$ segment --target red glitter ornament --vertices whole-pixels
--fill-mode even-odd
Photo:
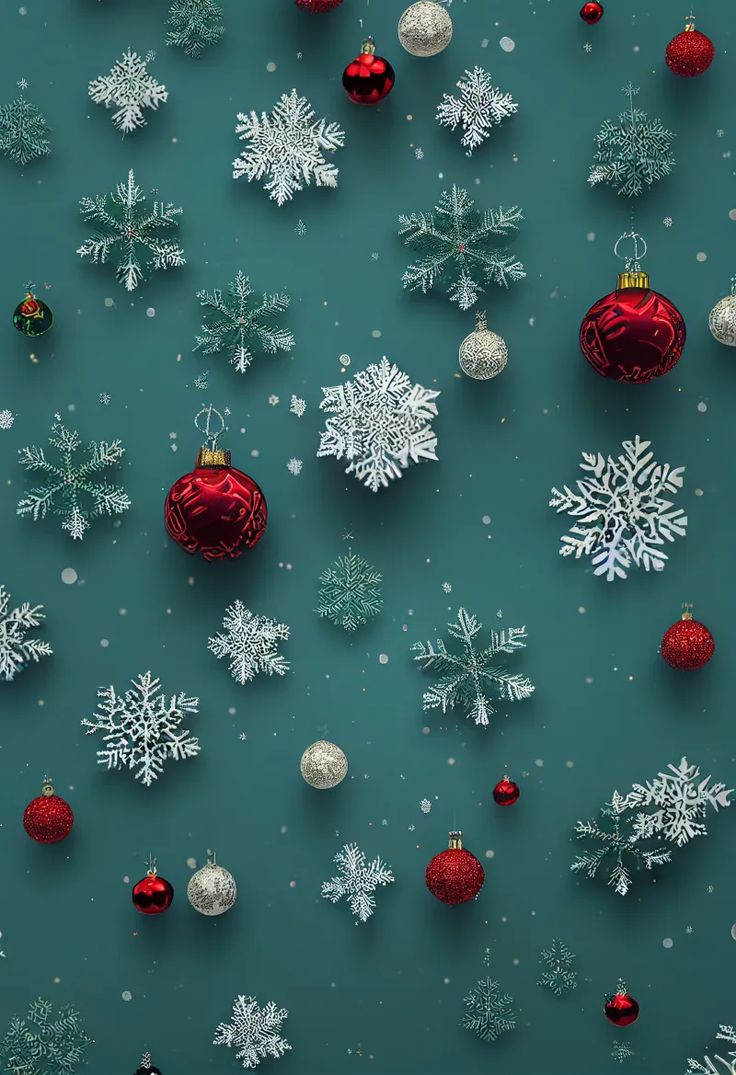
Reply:
[[[665,59],[668,66],[676,75],[683,77],[696,77],[704,73],[712,64],[715,54],[715,48],[711,39],[701,32],[695,29],[694,21],[690,18],[687,22],[684,30],[676,35],[667,46],[665,54]]]
[[[165,502],[165,525],[170,536],[189,553],[201,552],[206,560],[240,556],[245,548],[252,548],[264,534],[267,522],[267,507],[263,493],[255,481],[243,472],[231,466],[230,453],[217,447],[217,440],[224,427],[224,418],[210,405],[198,414],[194,422],[207,439],[208,445],[201,448],[193,471],[179,478],[170,489]],[[210,429],[213,414],[223,423],[218,433]],[[204,430],[197,423],[204,413],[207,417]]]
[[[710,661],[715,651],[715,642],[713,636],[706,626],[693,618],[690,605],[685,605],[681,618],[666,631],[661,641],[660,652],[665,661],[674,668],[685,670],[698,670]]]
[[[323,13],[338,7],[342,2],[342,0],[295,0],[297,6],[313,13]]]
[[[636,1021],[639,1015],[639,1003],[627,991],[624,983],[620,981],[616,993],[608,997],[604,1006],[604,1012],[609,1021],[617,1026],[622,1027],[630,1025]]]
[[[173,886],[164,878],[157,875],[155,859],[149,858],[149,867],[146,876],[135,885],[132,891],[132,901],[139,912],[148,915],[155,915],[165,912],[172,903],[174,895]]]
[[[49,778],[45,777],[41,795],[30,801],[26,807],[23,816],[23,825],[29,836],[37,842],[47,844],[59,842],[67,837],[72,829],[74,818],[72,809],[64,799],[56,795],[52,784]]]
[[[373,39],[369,37],[362,44],[361,53],[347,65],[343,73],[342,82],[345,90],[351,100],[358,104],[372,105],[380,102],[391,92],[395,81],[395,74],[391,65],[382,57],[375,55],[375,45]]]
[[[497,783],[493,790],[493,798],[496,803],[501,806],[509,806],[515,804],[520,796],[520,790],[518,785],[506,776],[502,780]]]
[[[425,876],[426,885],[432,894],[444,903],[455,905],[464,903],[474,898],[483,886],[485,875],[483,867],[477,858],[462,846],[461,832],[450,832],[448,849],[441,852],[434,857],[427,866]]]
[[[589,0],[585,3],[580,10],[580,16],[586,24],[593,25],[600,21],[604,13],[604,9],[601,3],[596,0]]]

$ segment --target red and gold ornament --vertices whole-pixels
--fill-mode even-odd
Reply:
[[[660,652],[665,661],[673,668],[690,671],[699,669],[709,662],[715,652],[715,642],[712,634],[706,626],[693,618],[691,605],[684,605],[681,619],[668,628],[661,641]]]
[[[36,337],[42,335],[52,327],[53,321],[53,314],[49,306],[33,294],[33,288],[29,285],[24,299],[16,307],[13,316],[13,323],[17,330],[28,337]]]
[[[321,13],[326,12],[340,6],[343,0],[295,0],[297,6],[313,13]]]
[[[462,904],[474,898],[482,888],[485,878],[485,872],[479,860],[462,845],[462,832],[450,832],[448,848],[433,857],[426,869],[425,876],[426,884],[431,893],[442,902],[453,905]]]
[[[375,42],[369,37],[363,41],[360,54],[348,64],[343,73],[342,80],[343,86],[349,98],[357,104],[371,105],[379,103],[391,92],[395,81],[395,73],[389,62],[375,53]]]
[[[586,24],[593,25],[600,21],[604,13],[603,5],[596,0],[587,0],[580,9],[580,17]]]
[[[147,915],[155,915],[165,912],[172,903],[174,895],[174,888],[165,878],[158,876],[156,868],[156,860],[149,857],[148,870],[146,876],[133,887],[132,894],[132,902],[138,911]]]
[[[695,29],[694,21],[691,17],[686,21],[685,29],[674,37],[667,46],[665,54],[665,59],[668,66],[676,75],[683,77],[696,77],[704,73],[712,64],[715,54],[715,48],[711,39],[701,32]]]
[[[493,790],[493,798],[496,804],[504,807],[514,805],[520,797],[520,791],[519,786],[506,775],[505,777],[496,784]]]
[[[635,998],[628,993],[623,982],[619,981],[617,991],[606,999],[604,1007],[604,1012],[609,1021],[620,1028],[633,1024],[639,1016],[639,1005]]]
[[[27,833],[34,841],[45,844],[56,843],[66,838],[72,829],[74,818],[72,809],[66,801],[55,793],[51,780],[46,776],[43,783],[41,795],[30,801],[26,807],[23,816],[23,824]]]

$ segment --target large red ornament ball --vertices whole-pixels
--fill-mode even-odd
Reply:
[[[267,522],[267,505],[262,491],[253,479],[243,472],[228,464],[212,466],[197,465],[194,470],[178,479],[168,493],[165,506],[165,525],[170,536],[190,554],[201,552],[206,561],[240,556],[245,549],[252,548],[264,534]]]
[[[674,668],[688,671],[700,669],[709,662],[715,652],[715,642],[712,634],[706,626],[693,618],[691,614],[687,613],[664,633],[660,646],[660,652],[665,661]]]
[[[580,16],[586,24],[593,25],[600,21],[604,13],[604,9],[601,3],[596,0],[589,0],[585,3],[580,10]]]
[[[497,783],[493,790],[493,798],[496,804],[503,806],[509,806],[515,804],[520,796],[520,790],[518,784],[506,777]]]
[[[164,878],[158,875],[152,868],[144,878],[135,885],[132,891],[132,901],[139,912],[148,915],[155,915],[165,912],[172,903],[174,894],[173,886]]]
[[[295,0],[297,6],[314,13],[322,13],[334,9],[342,3],[342,0]]]
[[[581,350],[592,368],[602,376],[625,383],[642,384],[665,374],[675,366],[681,357],[686,337],[685,322],[680,312],[668,298],[647,287],[620,288],[598,300],[589,310],[582,321],[579,337]]]
[[[607,999],[604,1008],[604,1012],[609,1021],[617,1026],[622,1027],[630,1025],[636,1021],[639,1015],[639,1003],[624,989],[620,989]]]
[[[357,104],[371,105],[379,103],[391,92],[395,81],[395,73],[388,61],[375,54],[375,47],[370,37],[363,44],[361,53],[347,65],[343,73],[342,80],[343,86],[350,99]]]
[[[47,782],[43,788],[42,794],[29,802],[23,814],[23,825],[29,836],[38,843],[48,844],[58,842],[66,838],[72,829],[74,818],[73,811],[67,802],[55,793],[51,784]]]
[[[665,58],[668,67],[676,74],[683,77],[695,77],[701,75],[710,67],[715,55],[715,48],[712,41],[704,34],[694,28],[694,24],[688,23],[686,29],[675,36],[666,47]]]
[[[485,873],[482,865],[474,855],[462,847],[461,833],[451,833],[448,849],[441,852],[434,857],[427,866],[425,876],[426,885],[435,897],[447,904],[456,905],[467,902],[476,896],[484,883]]]

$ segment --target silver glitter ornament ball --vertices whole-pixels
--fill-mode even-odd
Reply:
[[[418,0],[406,9],[401,16],[398,25],[398,34],[399,40],[404,49],[414,56],[423,57],[433,56],[443,51],[451,41],[453,30],[452,20],[447,10],[433,0]]]
[[[717,341],[727,346],[736,347],[736,294],[732,292],[719,300],[710,312],[708,321],[710,332]]]
[[[237,896],[237,887],[233,875],[227,870],[217,864],[213,853],[208,853],[208,863],[192,875],[187,886],[187,897],[192,907],[201,914],[208,916],[216,916],[226,913],[235,904]]]
[[[476,329],[461,342],[459,353],[459,361],[462,371],[469,377],[479,380],[486,380],[494,378],[505,368],[508,360],[508,350],[504,339],[496,333],[488,329],[485,313],[479,311],[476,315]]]
[[[309,746],[303,753],[300,764],[301,777],[312,787],[321,790],[333,788],[343,781],[348,771],[348,760],[342,749],[335,744],[321,739]]]

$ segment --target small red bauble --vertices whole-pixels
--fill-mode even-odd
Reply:
[[[713,61],[715,54],[715,48],[711,40],[706,35],[695,29],[694,22],[690,19],[686,24],[685,30],[674,37],[667,46],[665,56],[668,67],[676,74],[683,77],[695,77],[700,75],[708,69]]]
[[[156,871],[155,860],[151,860],[146,876],[135,885],[132,891],[132,901],[139,912],[148,915],[155,915],[165,912],[172,903],[174,894],[173,886],[164,878],[159,876]]]
[[[705,625],[694,619],[689,608],[686,608],[680,620],[675,623],[665,632],[660,645],[660,652],[665,661],[674,668],[685,670],[698,670],[710,661],[715,651],[715,642],[711,633]]]
[[[73,811],[67,802],[56,794],[50,781],[46,779],[43,785],[42,794],[29,802],[23,814],[23,825],[29,836],[37,842],[47,844],[58,842],[66,838],[72,829],[74,818]]]
[[[636,1021],[639,1015],[639,1004],[626,990],[624,984],[620,983],[616,993],[608,997],[605,1003],[604,1012],[609,1021],[617,1026],[622,1027],[630,1025]]]
[[[467,902],[476,896],[484,883],[485,875],[483,867],[477,858],[463,847],[460,832],[450,832],[448,848],[435,856],[427,866],[425,876],[426,885],[435,897],[447,904],[456,905]]]
[[[520,792],[519,786],[506,776],[502,780],[497,783],[493,790],[493,798],[496,803],[501,806],[509,806],[515,804],[519,798]]]
[[[334,9],[342,3],[342,0],[295,0],[297,6],[314,13],[322,13]]]
[[[353,102],[368,105],[377,104],[391,92],[395,81],[395,74],[391,65],[383,58],[375,54],[375,45],[371,37],[363,42],[361,52],[344,70],[342,80],[345,91]]]
[[[580,10],[580,17],[588,24],[593,25],[600,21],[604,13],[604,9],[601,3],[596,0],[589,0],[584,4]]]

